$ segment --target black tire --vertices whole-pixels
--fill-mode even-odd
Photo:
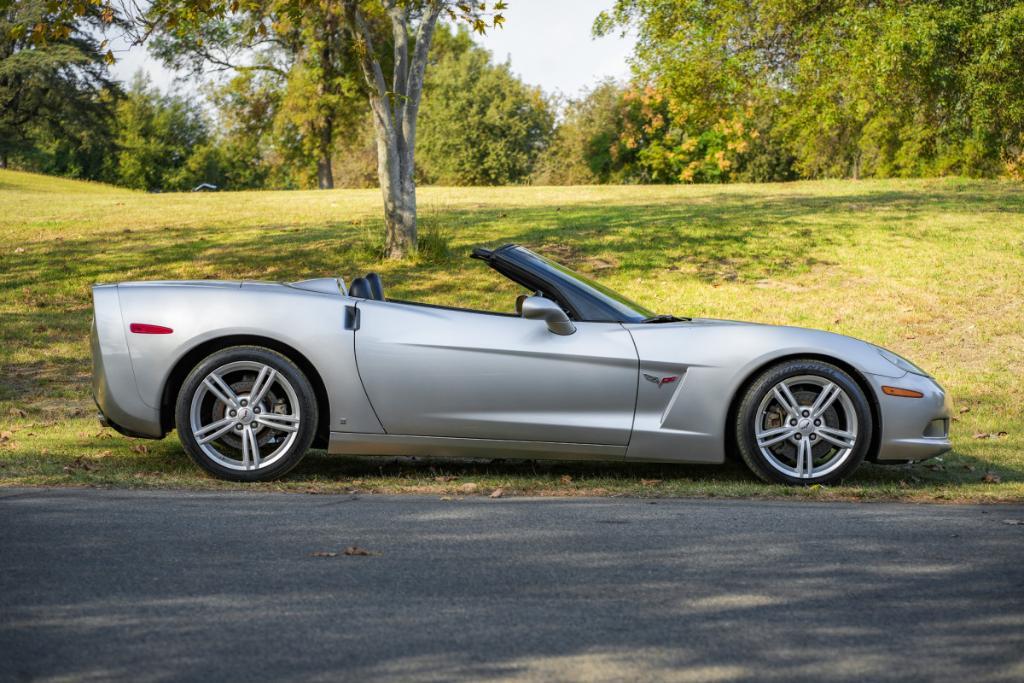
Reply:
[[[313,388],[303,372],[289,359],[276,351],[256,346],[234,346],[215,352],[200,362],[185,379],[177,397],[175,417],[179,438],[185,450],[195,463],[214,476],[226,480],[246,482],[268,481],[284,476],[302,460],[316,433],[318,418],[318,408]],[[259,406],[239,407],[231,416],[240,415],[250,421],[236,433],[239,423],[229,418],[228,407],[203,383],[216,369],[243,367],[225,372],[225,381],[239,399],[247,401],[245,391],[258,381],[256,367],[266,366],[277,373]],[[216,456],[206,452],[193,432],[192,423],[194,398],[200,422],[225,422],[232,430],[207,444]],[[254,450],[248,445],[253,443],[256,454],[261,450],[260,438],[274,448],[260,467],[252,468],[253,459],[248,457]],[[294,431],[287,431],[293,424],[285,424],[279,429],[260,423],[259,419],[277,419],[279,410],[298,423]],[[252,441],[246,442],[246,462],[251,469],[243,469],[242,460],[235,464],[234,456],[248,432],[252,428]]]
[[[798,359],[780,363],[765,370],[748,385],[737,410],[733,427],[737,450],[752,473],[765,482],[795,485],[829,484],[843,480],[863,462],[871,446],[875,426],[870,407],[862,389],[846,371],[832,364],[812,359]],[[805,376],[832,383],[842,389],[849,401],[848,405],[839,398],[840,405],[821,417],[826,429],[852,419],[844,414],[851,410],[856,420],[856,437],[852,447],[846,449],[827,443],[818,435],[796,434],[779,444],[765,445],[775,462],[762,452],[757,440],[757,421],[765,418],[760,413],[765,402],[774,407],[775,414],[783,417],[782,421],[760,426],[782,430],[803,416],[808,401],[813,400],[812,383],[798,385],[793,395],[800,405],[796,418],[784,416],[782,403],[768,397],[782,381]],[[823,474],[798,477],[781,469],[797,470],[802,462],[798,458],[799,440],[806,440],[804,447],[812,449],[811,472],[820,468]],[[835,448],[832,460],[825,459],[832,451],[828,448]],[[800,419],[798,425],[804,425],[806,420]],[[789,466],[789,458],[793,459],[793,465]],[[805,428],[814,429],[810,424]]]

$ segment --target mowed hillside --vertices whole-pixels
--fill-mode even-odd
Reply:
[[[223,486],[194,472],[173,437],[160,443],[132,441],[97,428],[89,392],[90,283],[136,279],[229,278],[293,280],[326,275],[354,276],[373,269],[381,273],[390,297],[511,311],[516,290],[467,255],[473,246],[519,242],[568,264],[660,312],[806,326],[846,333],[891,348],[928,369],[951,391],[959,412],[953,427],[955,452],[939,461],[908,467],[866,467],[843,487],[798,495],[959,499],[1024,499],[1024,190],[1019,184],[961,179],[805,182],[786,184],[709,186],[423,188],[418,192],[424,251],[414,262],[381,262],[381,196],[377,190],[151,194],[9,171],[0,174],[0,483],[68,483]],[[556,470],[466,466],[457,480],[533,493],[631,491],[653,494],[786,494],[780,489],[753,483],[740,469],[622,465],[573,465],[570,485]],[[319,455],[307,460],[285,486],[317,486],[435,491],[436,470],[405,464],[385,468]]]

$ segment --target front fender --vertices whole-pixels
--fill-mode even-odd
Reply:
[[[627,325],[639,352],[641,376],[678,376],[678,381],[663,385],[640,380],[634,427],[626,457],[635,459],[711,463],[723,463],[729,427],[727,423],[732,401],[747,380],[760,368],[787,357],[814,356],[833,358],[852,366],[865,376],[900,377],[906,373],[886,361],[872,345],[856,339],[818,330],[716,321],[695,320],[691,322],[663,325]]]

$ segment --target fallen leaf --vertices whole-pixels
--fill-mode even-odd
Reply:
[[[312,557],[336,557],[339,553],[332,551],[315,551],[309,554]]]
[[[452,481],[456,479],[456,477],[449,475],[443,475],[441,476],[437,476],[433,479],[440,483],[444,483]]]
[[[476,492],[478,488],[478,484],[472,482],[468,482],[459,486],[458,489],[460,492],[467,493],[471,493]]]
[[[379,555],[379,553],[369,551],[365,549],[361,548],[357,546],[349,546],[343,551],[345,556],[372,556]]]
[[[654,486],[663,482],[659,479],[641,479],[640,482],[643,486]]]
[[[14,250],[15,255],[16,254],[21,254],[25,252],[25,248],[23,247],[19,247]]]
[[[1012,519],[1005,519],[1001,522],[1008,525],[1017,525],[1024,526],[1024,520]]]
[[[489,497],[492,498],[501,498],[504,494],[503,488],[497,488],[492,491]]]
[[[1005,431],[1000,431],[994,435],[998,438],[1006,438],[1009,434]]]
[[[964,406],[959,409],[959,413],[962,414],[969,412],[971,410],[970,406]]]
[[[4,431],[0,433],[0,442],[4,442],[9,440],[14,437],[12,431]]]
[[[990,434],[983,432],[978,432],[973,435],[974,440],[975,439],[988,439],[990,436]]]
[[[984,476],[981,481],[985,483],[1001,483],[1001,478],[998,474],[991,472],[987,472]]]
[[[565,474],[567,475],[562,475],[561,479],[561,483],[565,484],[569,484],[573,482],[573,478],[571,475]]]
[[[143,444],[137,444],[130,449],[134,452],[141,454],[146,454],[150,451],[147,446]],[[106,452],[109,453],[109,451]]]

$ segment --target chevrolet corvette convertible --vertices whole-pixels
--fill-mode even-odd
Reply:
[[[221,281],[135,282],[95,285],[91,336],[94,396],[102,423],[132,437],[162,438],[173,428],[193,461],[215,476],[242,482],[279,478],[296,466],[312,445],[339,454],[452,456],[718,463],[735,453],[759,479],[786,484],[823,484],[847,478],[862,462],[907,462],[931,457],[949,450],[950,402],[936,380],[904,358],[866,342],[825,331],[656,314],[591,280],[516,244],[491,250],[478,248],[471,255],[524,289],[504,314],[386,298],[380,277],[372,272],[346,285],[339,277],[288,283]]]

